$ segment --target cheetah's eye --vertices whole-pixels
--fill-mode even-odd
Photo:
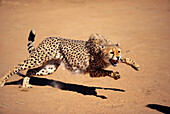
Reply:
[[[109,53],[114,55],[114,52],[111,52]]]
[[[120,51],[117,52],[120,53]]]

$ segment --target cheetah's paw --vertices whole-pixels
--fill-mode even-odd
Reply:
[[[32,88],[32,85],[30,84],[24,84],[20,86],[18,87],[20,88]]]
[[[5,82],[1,82],[0,85],[0,87],[3,87],[5,84]]]
[[[112,72],[110,77],[114,78],[116,80],[120,78],[119,72]]]
[[[133,68],[138,71],[140,70],[140,66],[136,63],[132,65],[132,69]]]

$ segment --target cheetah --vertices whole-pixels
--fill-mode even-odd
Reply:
[[[114,72],[110,70],[103,70],[106,68],[110,65],[117,66],[117,63],[124,63],[131,66],[133,68],[138,71],[140,67],[139,66],[136,62],[128,58],[124,58],[121,53],[121,49],[118,44],[113,43],[105,37],[101,35],[97,34],[91,34],[88,40],[89,41],[75,40],[57,37],[49,37],[45,39],[41,42],[37,48],[34,47],[34,43],[35,37],[36,36],[35,31],[31,30],[29,34],[28,41],[28,45],[29,57],[22,62],[16,66],[15,66],[6,74],[0,78],[0,87],[3,87],[6,81],[13,75],[19,72],[20,71],[28,69],[27,70],[26,77],[23,78],[22,87],[25,88],[32,88],[32,86],[29,82],[31,76],[48,75],[54,73],[61,64],[63,64],[65,68],[73,72],[87,74],[85,73],[89,73],[91,77],[103,77],[108,76],[115,79],[116,80],[120,78],[119,72]]]

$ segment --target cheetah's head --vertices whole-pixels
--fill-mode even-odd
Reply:
[[[109,45],[100,47],[102,48],[103,55],[104,57],[104,61],[113,65],[113,66],[117,66],[117,64],[119,61],[121,57],[121,47],[120,49],[119,44],[114,44],[116,45]]]

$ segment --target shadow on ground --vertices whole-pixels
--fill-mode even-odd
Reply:
[[[83,94],[84,95],[91,95],[102,98],[102,99],[106,99],[108,98],[102,95],[97,95],[96,89],[110,90],[114,91],[125,92],[125,90],[121,89],[111,88],[95,87],[86,86],[82,85],[75,84],[65,83],[60,81],[50,80],[45,78],[31,77],[30,82],[30,84],[34,85],[43,86],[51,86],[55,88],[60,88],[58,89],[64,90],[71,91]],[[5,85],[18,85],[22,83],[23,79],[19,79],[21,80],[6,83]],[[19,74],[17,75],[23,76],[25,75]]]
[[[170,107],[166,106],[164,106],[156,104],[149,104],[147,105],[146,106],[146,107],[157,110],[158,111],[166,114],[170,114]]]

